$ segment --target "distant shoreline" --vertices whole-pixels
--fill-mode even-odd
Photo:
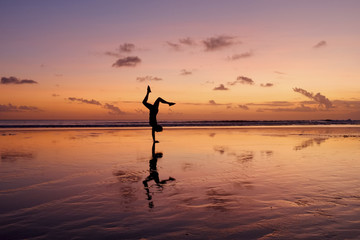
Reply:
[[[150,127],[147,121],[122,121],[84,120],[0,120],[0,128],[4,129],[9,128],[125,128]],[[163,121],[158,123],[165,127],[225,127],[248,126],[293,126],[297,125],[301,126],[318,125],[360,125],[360,120],[330,120],[276,120],[258,121],[236,120],[212,121]]]

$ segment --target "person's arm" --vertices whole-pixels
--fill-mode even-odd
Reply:
[[[156,141],[155,138],[155,130],[156,129],[152,128],[152,133],[153,143],[159,143],[159,141]]]
[[[154,143],[158,142],[155,140],[155,131],[153,127],[152,128],[152,133],[153,143]]]

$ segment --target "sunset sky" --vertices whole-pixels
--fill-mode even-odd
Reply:
[[[0,5],[0,119],[96,119],[147,120],[148,111],[141,103],[146,93],[146,88],[148,84],[153,89],[149,99],[152,103],[159,96],[178,104],[171,107],[161,105],[158,120],[279,120],[302,119],[360,119],[360,0],[290,1],[285,0],[223,1],[51,1],[1,0]]]

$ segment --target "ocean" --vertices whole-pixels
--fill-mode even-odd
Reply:
[[[107,128],[142,127],[148,127],[149,125],[147,121],[130,121],[108,120],[0,120],[0,128]],[[211,121],[159,121],[159,124],[166,127],[211,127],[224,126],[222,127],[231,126],[282,126],[305,125],[360,125],[360,120],[334,120],[327,119],[323,120],[281,120],[261,121],[255,120],[251,121],[245,120],[233,120]]]

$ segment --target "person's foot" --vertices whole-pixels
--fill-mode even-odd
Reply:
[[[148,84],[147,91],[148,92],[149,92],[150,94],[151,90],[149,85]]]
[[[170,102],[169,105],[170,106],[175,105],[177,103]]]

